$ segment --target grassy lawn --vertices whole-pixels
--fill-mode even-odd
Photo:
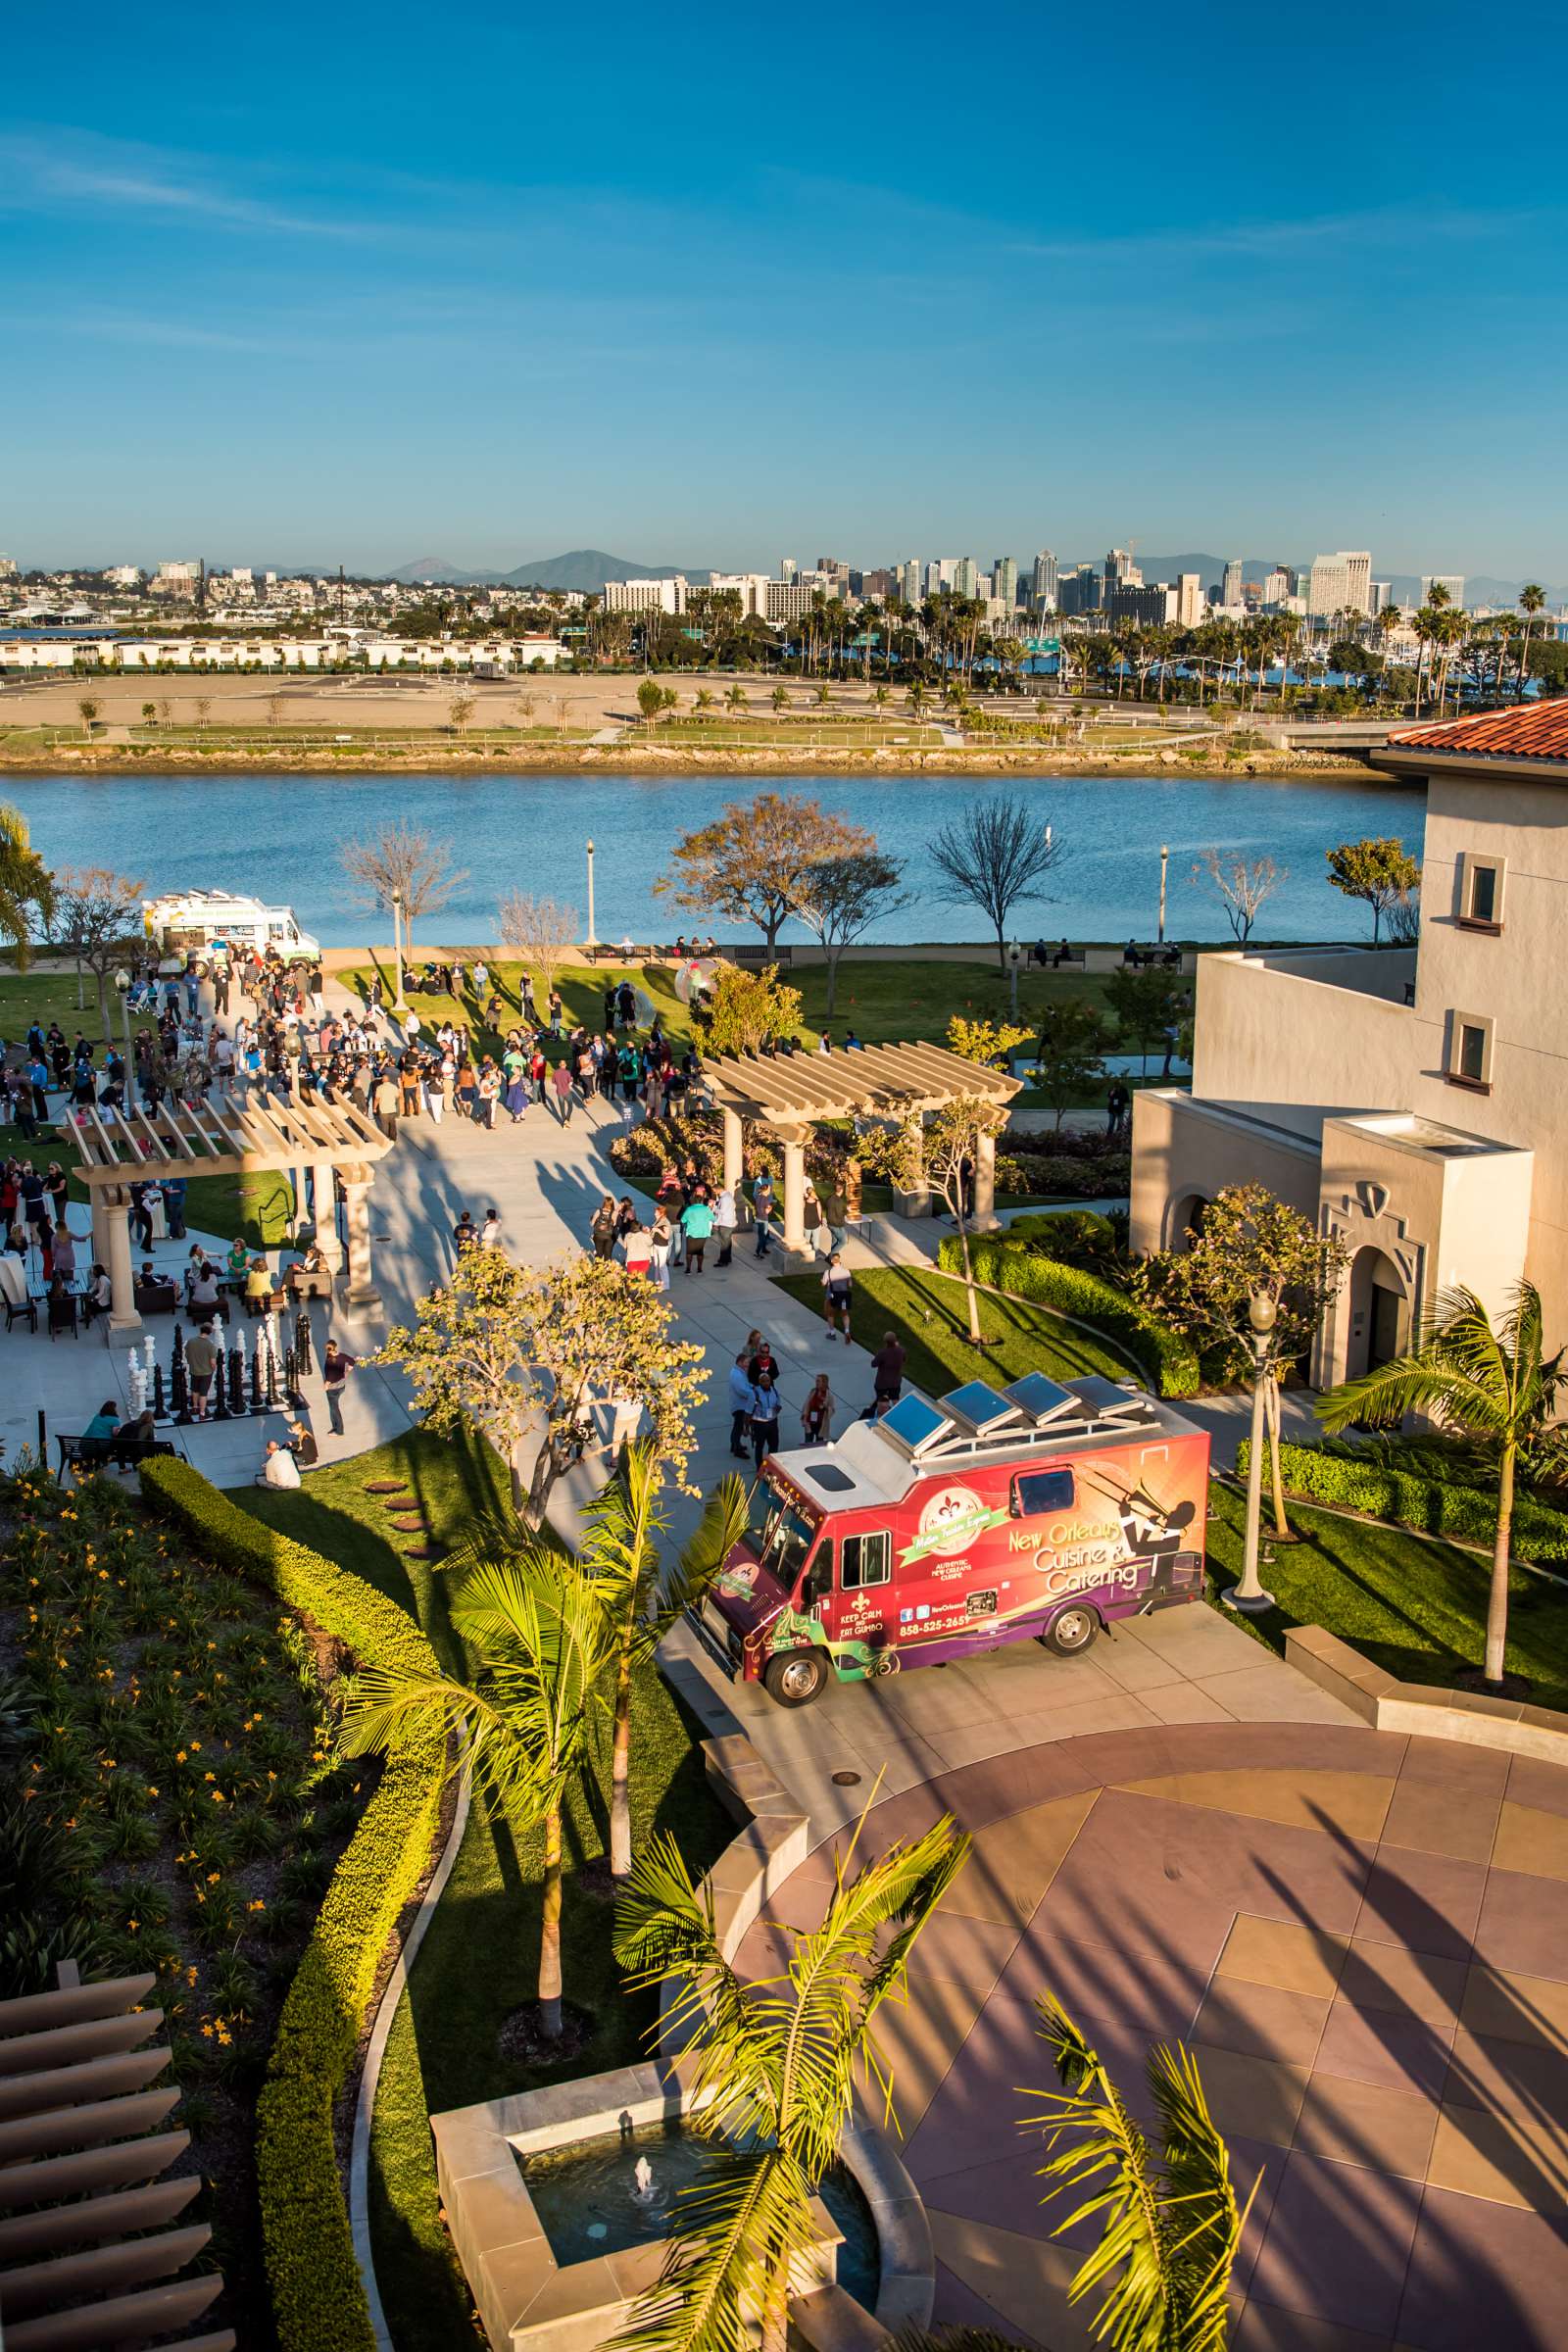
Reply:
[[[496,2036],[511,2012],[533,1999],[538,1946],[537,1839],[476,1800],[453,1873],[418,1956],[390,2036],[377,2093],[370,2164],[370,2199],[379,2284],[400,2352],[441,2352],[471,2339],[469,2296],[439,2217],[429,2113],[528,2089],[545,2081],[630,2064],[643,2056],[656,2010],[652,1995],[625,1996],[609,1948],[610,1904],[568,1880],[564,1914],[564,1971],[566,1998],[592,2014],[595,2031],[571,2064],[546,2070],[501,2059]],[[377,1498],[364,1492],[368,1479],[406,1476],[439,1541],[457,1541],[474,1512],[499,1500],[505,1483],[489,1450],[415,1432],[385,1446],[313,1473],[298,1494],[240,1488],[232,1498],[347,1565],[415,1614],[449,1667],[463,1664],[439,1566],[406,1560]],[[672,1830],[694,1870],[706,1869],[726,1843],[731,1828],[710,1794],[696,1743],[700,1732],[651,1667],[637,1685],[633,1772],[634,1835]],[[607,1825],[596,1794],[572,1805],[565,1832],[568,1873],[606,1852]]]
[[[94,981],[87,975],[79,1004],[74,972],[41,968],[35,964],[20,975],[11,969],[0,975],[0,1039],[7,1044],[24,1044],[29,1025],[36,1019],[46,1029],[57,1019],[68,1040],[74,1044],[78,1028],[96,1049],[106,1041],[99,1016]]]
[[[832,1027],[840,1033],[849,1026],[867,1045],[919,1039],[942,1044],[952,1015],[1004,1017],[1009,1005],[1008,982],[993,964],[914,959],[845,962],[841,967]],[[602,1027],[604,994],[629,971],[660,1013],[665,1033],[679,1041],[690,1035],[690,1016],[674,996],[671,971],[661,965],[629,966],[608,961],[597,966],[568,968],[559,979],[569,1024],[580,1020],[591,1029]],[[1019,976],[1020,1023],[1037,1023],[1048,1005],[1069,996],[1103,1003],[1105,975],[1036,970]],[[812,1043],[829,1023],[826,1007],[827,972],[822,965],[803,965],[782,975],[803,997],[803,1017],[797,1035]],[[428,1027],[448,1018],[472,1022],[478,1008],[470,995],[461,1005],[449,996],[411,997]],[[516,1015],[519,963],[490,965],[491,985],[500,988],[508,1022]],[[346,986],[367,992],[372,972],[379,968],[388,997],[393,983],[390,956],[336,974]],[[427,958],[417,943],[405,961],[411,974]],[[478,1031],[483,1051],[497,1042],[492,1032]],[[542,1014],[546,993],[535,978],[535,998]],[[672,938],[684,925],[678,916],[667,925]]]
[[[1300,1541],[1267,1550],[1266,1505],[1262,1580],[1280,1604],[1269,1613],[1236,1620],[1282,1654],[1286,1631],[1312,1622],[1350,1643],[1387,1671],[1408,1681],[1443,1686],[1483,1661],[1489,1562],[1441,1541],[1291,1503],[1290,1522]],[[1568,1592],[1543,1577],[1516,1570],[1511,1581],[1507,1667],[1530,1682],[1532,1702],[1551,1708],[1568,1708]],[[1240,1581],[1246,1505],[1241,1494],[1217,1484],[1211,1488],[1207,1565],[1221,1590]]]
[[[1099,1374],[1121,1381],[1136,1369],[1109,1345],[1031,1302],[979,1294],[981,1330],[989,1345],[981,1356],[969,1345],[966,1297],[960,1282],[935,1273],[879,1268],[856,1274],[852,1310],[853,1339],[874,1353],[887,1330],[893,1330],[906,1351],[906,1378],[935,1396],[980,1375],[1000,1386],[1037,1369],[1060,1380]],[[818,1273],[776,1277],[778,1287],[819,1312],[823,1296]],[[841,1407],[858,1411],[864,1397],[841,1397]]]

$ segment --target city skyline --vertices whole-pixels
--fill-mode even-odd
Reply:
[[[220,560],[387,570],[432,551],[460,565],[504,571],[544,550],[589,545],[728,570],[772,564],[780,547],[833,544],[887,563],[913,547],[1147,546],[1275,547],[1284,561],[1369,544],[1386,571],[1556,578],[1568,518],[1554,444],[1563,356],[1561,206],[1534,195],[1521,165],[1546,145],[1561,25],[1538,25],[1532,74],[1481,54],[1451,4],[1428,13],[1421,44],[1378,20],[1357,26],[1355,61],[1226,4],[1174,55],[1152,9],[1134,8],[1110,91],[1100,25],[1007,10],[968,48],[933,10],[909,11],[896,45],[878,24],[836,24],[831,55],[710,9],[688,12],[678,56],[638,11],[611,11],[588,58],[571,26],[478,13],[445,44],[407,7],[323,21],[284,7],[267,32],[176,9],[156,36],[112,20],[66,57],[40,20],[18,27],[14,80],[32,112],[0,134],[0,194],[11,234],[5,318],[18,447],[0,541],[25,562],[84,564],[205,550]],[[1462,161],[1439,126],[1463,122]]]

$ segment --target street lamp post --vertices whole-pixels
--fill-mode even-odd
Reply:
[[[1015,939],[1010,945],[1009,952],[1010,1009],[1012,1022],[1016,1024],[1018,1017],[1018,986],[1021,951],[1018,943]]]
[[[1160,873],[1158,926],[1158,943],[1163,946],[1165,938],[1167,883],[1167,871],[1169,852],[1168,844],[1160,844]]]
[[[1253,1376],[1243,1572],[1240,1583],[1222,1595],[1226,1605],[1245,1614],[1258,1614],[1274,1606],[1274,1595],[1261,1587],[1258,1577],[1258,1561],[1265,1415],[1265,1392],[1272,1356],[1272,1334],[1277,1312],[1275,1300],[1263,1291],[1254,1292],[1249,1302]]]
[[[598,945],[595,924],[594,865],[595,845],[590,837],[586,844],[587,877],[587,927],[584,945],[590,949]]]
[[[137,1107],[137,1096],[128,1005],[128,997],[131,985],[129,973],[122,967],[115,973],[115,985],[120,998],[124,1047],[124,1102],[127,1109]]]
[[[400,1017],[406,1010],[402,923],[403,898],[400,890],[394,888],[391,898],[394,926],[395,993],[392,1012]]]

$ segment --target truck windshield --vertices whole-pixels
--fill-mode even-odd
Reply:
[[[781,1499],[761,1481],[753,1490],[749,1533],[750,1540],[763,1568],[784,1587],[791,1590],[814,1539],[815,1529],[803,1514]]]

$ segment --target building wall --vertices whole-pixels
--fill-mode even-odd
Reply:
[[[1183,1206],[1195,1199],[1211,1200],[1224,1186],[1257,1182],[1315,1219],[1317,1211],[1319,1155],[1316,1137],[1272,1134],[1174,1090],[1138,1089],[1134,1095],[1130,1244],[1139,1254],[1179,1246],[1186,1223]]]
[[[1413,956],[1398,951],[1379,954],[1342,951],[1259,960],[1233,954],[1202,956],[1198,962],[1194,1096],[1250,1104],[1286,1125],[1312,1124],[1315,1110],[1408,1107],[1414,1065],[1411,1008],[1383,997],[1362,994],[1348,983],[1356,971],[1372,968],[1379,987],[1399,986],[1413,967]]]

